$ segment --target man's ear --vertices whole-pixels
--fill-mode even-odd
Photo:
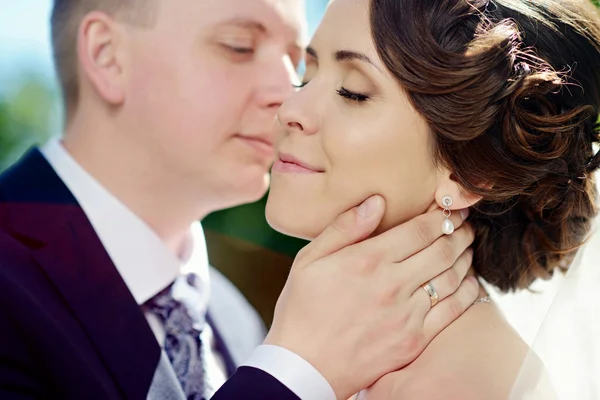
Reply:
[[[83,79],[87,79],[100,97],[112,105],[119,105],[123,103],[125,96],[125,82],[123,48],[124,44],[122,27],[112,18],[106,14],[98,11],[94,11],[86,15],[81,22],[78,30],[77,51],[81,71],[84,75]]]
[[[457,210],[469,208],[481,200],[482,197],[465,191],[456,181],[451,178],[451,174],[448,172],[443,174],[443,176],[440,180],[435,195],[436,202],[440,208],[445,208],[442,199],[446,196],[450,196],[452,199],[452,205],[448,208],[451,210]],[[491,187],[491,185],[486,184],[482,184],[481,187]]]

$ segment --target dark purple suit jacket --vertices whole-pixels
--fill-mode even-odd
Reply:
[[[0,399],[46,399],[79,400],[146,399],[160,356],[160,348],[145,318],[105,250],[77,201],[37,149],[32,149],[15,165],[0,176]],[[242,367],[236,370],[225,348],[224,354],[232,376],[213,398],[217,400],[241,399],[282,400],[298,400],[297,396],[270,375],[254,368]]]

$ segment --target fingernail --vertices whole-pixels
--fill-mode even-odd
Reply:
[[[375,211],[379,208],[380,202],[380,196],[372,196],[361,204],[358,208],[357,213],[363,218],[367,218],[373,215]]]
[[[460,210],[460,214],[463,221],[465,221],[469,215],[469,208],[465,208]]]

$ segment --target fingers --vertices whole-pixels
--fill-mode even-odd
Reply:
[[[383,216],[385,205],[382,196],[374,195],[360,205],[351,209],[337,217],[321,234],[302,250],[296,258],[295,266],[298,261],[303,265],[307,265],[315,261],[342,249],[368,237],[378,226]]]
[[[459,287],[463,280],[466,276],[471,266],[473,257],[473,249],[466,249],[459,257],[453,266],[431,280],[429,280],[438,295],[438,301],[440,302],[454,293]],[[418,310],[418,314],[421,318],[425,318],[425,314],[431,309],[431,300],[427,292],[420,286],[414,293],[410,300]]]
[[[423,327],[424,339],[428,343],[435,338],[438,334],[466,311],[476,300],[479,293],[479,285],[477,281],[474,277],[467,277],[461,284],[457,291],[439,303],[428,312],[425,318]]]
[[[406,277],[406,282],[409,283],[408,288],[416,288],[424,283],[433,279],[453,266],[459,257],[472,243],[475,237],[474,231],[468,223],[450,235],[445,235],[437,240],[428,248],[416,254],[404,261],[401,271]],[[448,279],[453,276],[447,275]]]
[[[442,236],[444,235],[442,231],[442,224],[445,218],[441,209],[437,208],[408,221],[377,236],[369,239],[359,244],[358,246],[367,246],[384,254],[388,257],[386,261],[395,262],[400,262],[428,247]],[[468,210],[452,212],[450,219],[457,230],[463,225],[464,220],[468,215]]]

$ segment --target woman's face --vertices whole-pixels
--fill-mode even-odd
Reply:
[[[304,80],[307,84],[282,105],[278,115],[279,132],[276,161],[273,167],[271,187],[266,210],[267,218],[272,227],[288,235],[310,239],[314,238],[341,213],[359,204],[372,194],[380,194],[386,199],[386,212],[380,230],[386,230],[425,211],[433,204],[438,183],[443,176],[434,163],[429,130],[424,120],[416,113],[398,84],[384,67],[376,52],[371,36],[369,21],[369,0],[337,0],[332,2],[308,49],[306,74]]]

